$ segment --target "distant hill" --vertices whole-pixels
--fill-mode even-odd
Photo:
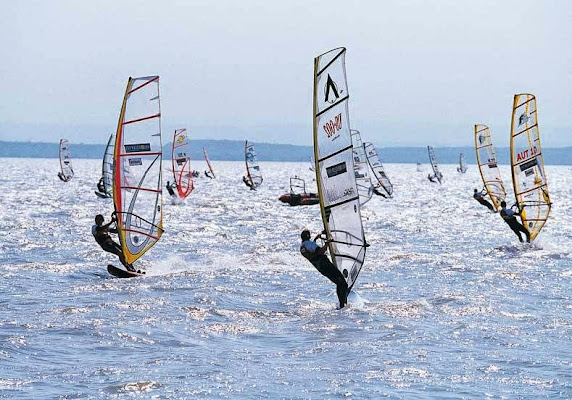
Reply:
[[[240,161],[244,159],[244,142],[236,140],[191,140],[191,159],[203,159],[202,147],[206,148],[212,160]],[[313,153],[313,147],[282,144],[255,143],[257,154],[260,161],[288,161],[299,162],[308,161]],[[58,158],[59,143],[25,142],[18,142],[0,141],[0,157]],[[381,148],[377,147],[383,163],[428,163],[427,147],[391,147]],[[472,164],[476,163],[475,152],[472,147],[435,147],[435,151],[438,162],[442,164],[453,164],[458,162],[459,153],[463,152],[468,163]],[[572,147],[565,147],[561,148],[543,148],[544,160],[547,165],[572,165]],[[102,158],[105,145],[70,143],[70,147],[72,158],[78,158],[97,159]],[[510,160],[508,148],[496,148],[500,164],[509,164]],[[163,147],[164,159],[170,159],[170,143]]]

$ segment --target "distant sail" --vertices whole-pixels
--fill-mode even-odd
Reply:
[[[376,151],[375,146],[371,143],[364,143],[363,147],[366,154],[369,165],[378,183],[375,187],[376,190],[381,187],[386,193],[390,198],[393,193],[393,186],[386,174],[384,168]]]
[[[422,164],[420,163],[416,163],[416,171],[418,172],[422,172]]]
[[[260,167],[257,158],[255,149],[253,144],[249,144],[247,139],[245,142],[245,160],[247,176],[248,181],[251,183],[252,187],[257,188],[262,184],[263,180]]]
[[[314,121],[313,125],[314,143],[314,154],[316,162],[316,179],[319,193],[321,213],[332,262],[342,273],[351,289],[355,283],[363,265],[367,246],[361,219],[360,204],[354,169],[352,140],[350,133],[348,102],[349,97],[345,67],[345,48],[337,48],[319,56],[314,61],[314,80],[313,101]]]
[[[209,159],[208,153],[204,147],[203,148],[203,152],[205,160],[209,169],[210,173],[212,176],[212,178],[216,178],[215,174]]]
[[[103,192],[95,192],[101,197],[112,197],[113,183],[113,160],[115,140],[114,139],[114,134],[111,134],[108,140],[104,153],[102,163],[102,172]]]
[[[350,130],[351,138],[353,147],[354,169],[357,187],[360,198],[360,204],[364,205],[372,198],[373,192],[373,187],[371,178],[369,174],[369,169],[366,155],[363,146],[363,141],[362,143],[360,132],[356,130]]]
[[[477,162],[484,186],[489,196],[496,211],[500,210],[500,202],[506,199],[507,194],[498,167],[496,153],[493,145],[491,133],[487,125],[475,125],[475,142]]]
[[[59,147],[59,155],[60,165],[61,171],[59,176],[62,181],[67,182],[73,178],[74,174],[73,167],[72,167],[70,151],[68,141],[67,139],[61,139]]]
[[[443,176],[439,170],[436,160],[435,154],[432,146],[427,146],[430,161],[434,174],[434,176],[441,184]]]
[[[194,188],[192,176],[192,171],[190,163],[190,143],[185,129],[175,129],[172,145],[172,152],[171,156],[172,162],[173,177],[177,188],[179,198],[184,199],[192,192]]]
[[[459,167],[457,167],[457,171],[461,173],[466,173],[467,169],[467,167],[463,153],[460,153],[459,156]]]
[[[315,163],[313,155],[310,159],[309,164],[309,170],[313,172],[315,172]]]
[[[121,110],[116,136],[114,158],[113,196],[120,242],[127,262],[131,264],[138,259],[158,241],[163,233],[162,224],[162,163],[161,118],[159,90],[159,76],[147,76],[149,77],[129,78]]]
[[[528,94],[518,94],[514,96],[511,130],[511,166],[513,183],[516,200],[518,207],[521,212],[522,223],[529,232],[531,241],[537,237],[549,216],[551,206],[544,166],[540,142],[537,115],[537,106],[535,96]]]

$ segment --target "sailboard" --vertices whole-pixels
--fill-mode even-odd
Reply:
[[[375,187],[376,191],[381,187],[390,198],[393,193],[393,186],[386,174],[384,168],[378,155],[374,145],[371,143],[365,143],[363,145],[365,154],[366,154],[368,163],[378,183]]]
[[[103,191],[95,191],[95,194],[99,197],[104,198],[108,198],[112,197],[113,181],[113,162],[114,146],[115,142],[114,138],[114,134],[111,134],[106,145],[103,157],[102,164],[102,172],[101,181],[103,185]]]
[[[372,198],[374,189],[368,169],[368,164],[366,155],[361,138],[360,132],[356,130],[350,130],[353,148],[354,170],[358,191],[360,198],[360,204],[363,206]]]
[[[171,158],[172,160],[172,169],[174,182],[175,182],[179,198],[184,199],[193,191],[194,187],[192,176],[192,171],[190,163],[190,142],[185,129],[176,129],[173,137]]]
[[[535,96],[531,94],[516,94],[514,98],[511,128],[511,166],[513,185],[517,204],[520,211],[523,226],[529,231],[531,241],[537,237],[548,218],[551,209],[551,205],[544,166],[539,134],[537,115],[537,105]]]
[[[501,201],[506,200],[507,195],[504,184],[502,180],[498,166],[496,153],[493,145],[491,133],[487,125],[477,124],[475,127],[475,143],[477,163],[484,186],[494,207],[495,211],[499,211]]]
[[[441,184],[443,177],[439,169],[436,160],[435,154],[432,146],[427,146],[429,157],[430,162],[434,173],[434,176]]]
[[[211,175],[212,175],[212,178],[216,178],[214,171],[210,162],[210,161],[207,150],[203,146],[203,154],[208,167]]]
[[[457,171],[461,173],[466,173],[467,169],[467,167],[463,153],[460,153],[459,156],[459,166],[457,167]]]
[[[367,245],[362,223],[359,196],[354,169],[353,147],[350,129],[348,104],[349,96],[345,64],[346,48],[336,48],[315,58],[314,63],[313,112],[313,130],[315,169],[322,220],[332,262],[342,274],[347,282],[350,292],[364,264]]]
[[[73,167],[72,167],[70,151],[68,141],[67,139],[60,139],[59,150],[60,172],[58,175],[62,181],[67,182],[73,178],[74,174]]]
[[[263,180],[254,145],[246,140],[245,143],[245,160],[247,176],[246,175],[247,179],[250,183],[252,188],[257,188],[262,184]]]
[[[146,76],[148,77],[129,78],[125,92],[115,138],[114,157],[113,196],[119,239],[127,263],[132,264],[147,252],[160,238],[163,232],[162,223],[162,158],[161,119],[159,85],[159,76]]]

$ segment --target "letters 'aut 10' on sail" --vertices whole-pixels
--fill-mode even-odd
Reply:
[[[441,184],[442,180],[442,174],[439,170],[436,160],[435,154],[432,146],[427,146],[430,161],[434,174],[434,176]]]
[[[246,166],[247,178],[250,182],[253,188],[257,188],[261,185],[263,180],[260,167],[257,158],[255,149],[253,144],[249,144],[247,139],[245,142],[245,160]]]
[[[535,95],[527,94],[516,94],[514,98],[511,128],[511,166],[514,190],[517,204],[521,212],[522,223],[530,234],[530,239],[534,240],[544,225],[549,215],[551,207],[540,142],[537,115],[537,107]]]
[[[185,199],[190,194],[194,188],[192,177],[192,172],[190,162],[190,142],[187,134],[186,129],[177,129],[174,133],[171,158],[174,181],[176,184],[178,195],[181,199]]]
[[[331,240],[328,244],[333,263],[341,272],[347,281],[349,288],[353,286],[363,265],[367,246],[362,225],[359,197],[355,176],[353,158],[353,149],[350,131],[348,103],[349,96],[345,68],[345,48],[337,48],[319,56],[314,61],[314,87],[313,100],[314,118],[313,122],[315,167],[322,217],[327,239]]]
[[[506,191],[500,173],[498,166],[496,154],[492,140],[492,136],[488,126],[477,124],[475,127],[475,142],[477,163],[483,182],[485,188],[489,196],[496,211],[500,210],[500,202],[506,200]]]
[[[371,143],[364,143],[363,147],[366,154],[369,165],[378,183],[375,187],[377,189],[382,188],[389,197],[391,197],[393,193],[393,186],[386,174],[383,166],[378,155],[374,145]]]
[[[368,166],[367,159],[359,131],[355,130],[350,130],[353,148],[354,168],[357,188],[360,198],[360,204],[362,206],[372,198],[373,192],[373,187]]]
[[[61,170],[60,175],[60,179],[65,182],[69,181],[74,177],[74,172],[72,167],[70,151],[68,141],[67,139],[61,139],[59,147],[59,157]]]
[[[211,175],[212,175],[212,178],[216,178],[215,174],[209,159],[208,153],[204,147],[203,148],[203,154],[208,167]]]
[[[163,232],[162,225],[162,162],[161,119],[159,89],[159,75],[136,78],[129,78],[118,123],[114,153],[114,182],[113,197],[120,240],[127,263],[132,263],[139,258],[158,241]]]

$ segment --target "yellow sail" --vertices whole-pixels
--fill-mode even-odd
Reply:
[[[530,94],[518,94],[514,96],[511,129],[511,167],[514,190],[517,204],[520,211],[523,225],[529,232],[531,241],[535,239],[546,222],[550,212],[551,207],[540,142],[537,115],[537,106],[535,96]]]

